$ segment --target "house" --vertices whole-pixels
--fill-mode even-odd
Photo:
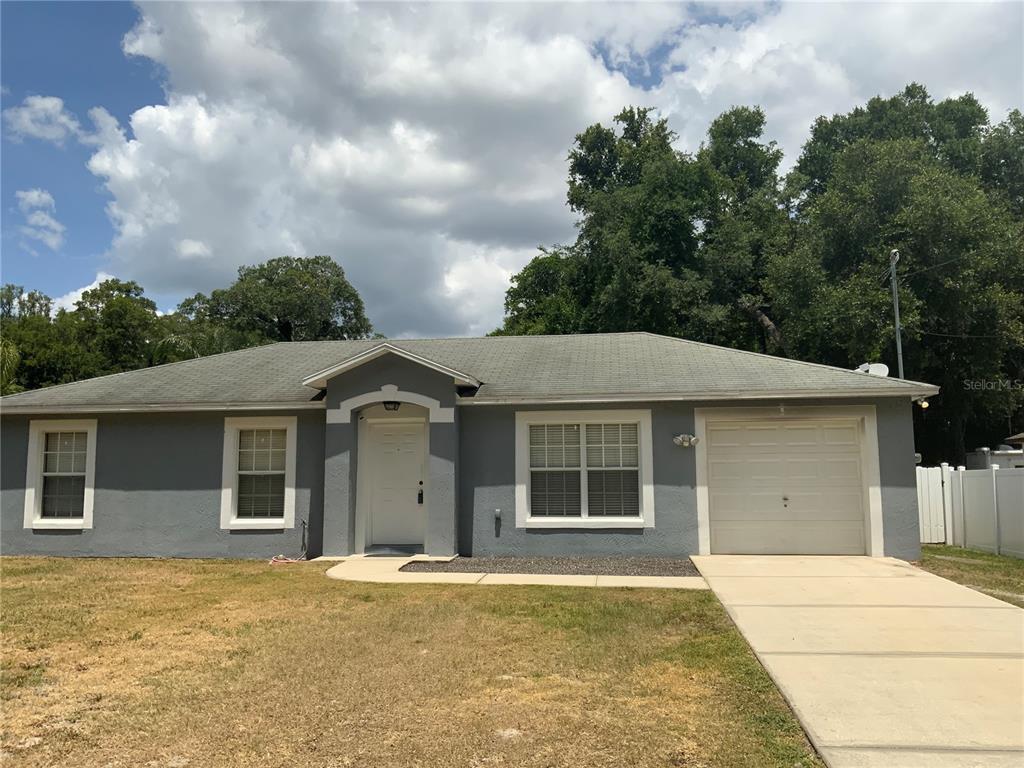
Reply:
[[[510,555],[602,554],[678,556],[699,553],[837,553],[916,558],[919,553],[911,402],[938,392],[934,386],[644,333],[585,335],[279,343],[2,397],[0,497],[4,554],[266,557],[276,554],[341,555],[391,548],[421,550],[434,555]]]

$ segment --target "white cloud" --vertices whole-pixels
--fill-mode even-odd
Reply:
[[[491,10],[460,6],[226,5],[164,6],[144,6],[144,20],[124,41],[128,54],[151,57],[167,69],[170,84],[169,103],[139,109],[122,131],[107,125],[89,166],[112,194],[109,212],[117,233],[110,254],[111,270],[166,293],[205,290],[230,282],[238,265],[282,255],[332,254],[365,298],[370,318],[387,334],[452,334],[488,331],[499,322],[510,260],[521,267],[536,246],[573,237],[572,218],[564,205],[565,156],[574,133],[643,96],[620,74],[607,69],[588,41],[572,35],[569,14],[549,29],[516,7],[495,16]],[[648,23],[649,30],[667,17],[660,7]]]
[[[59,250],[64,242],[65,227],[54,217],[55,201],[51,194],[46,190],[35,188],[33,189],[16,191],[15,196],[25,222],[18,228],[24,238],[41,242],[53,251]],[[34,255],[38,255],[24,240],[21,246]]]
[[[105,272],[101,271],[96,276],[95,280],[88,284],[82,287],[71,291],[54,299],[53,306],[53,312],[55,315],[58,310],[63,309],[70,311],[75,310],[75,304],[81,299],[84,292],[97,288],[102,282],[114,278],[114,276]]]
[[[70,134],[95,148],[88,167],[106,186],[115,233],[106,268],[166,296],[225,286],[240,265],[282,255],[331,254],[344,266],[379,330],[395,335],[484,333],[499,322],[509,276],[532,256],[535,246],[573,239],[572,216],[565,206],[566,156],[574,135],[595,121],[607,122],[624,105],[658,105],[680,135],[679,148],[696,150],[711,119],[734,104],[760,104],[767,112],[769,136],[781,142],[791,166],[815,116],[846,110],[878,93],[891,94],[913,79],[925,83],[937,98],[973,90],[998,119],[1021,99],[1021,4],[1014,4],[638,4],[224,4],[144,3],[139,24],[123,40],[125,54],[150,59],[166,72],[167,102],[138,109],[123,126],[101,107],[88,113],[95,128],[87,134],[55,97],[34,97],[4,114],[11,134],[59,141]],[[641,73],[653,83],[647,90],[629,82],[622,72]]]
[[[183,239],[178,242],[177,247],[177,252],[180,258],[188,260],[195,259],[201,259],[210,257],[212,252],[208,245],[204,242],[190,239]]]
[[[37,208],[55,210],[55,202],[53,197],[48,191],[37,188],[32,189],[15,191],[15,195],[18,202],[19,209],[25,214]]]
[[[687,147],[697,146],[710,120],[734,104],[760,104],[767,112],[767,130],[786,152],[784,166],[792,167],[816,117],[849,111],[876,95],[892,95],[914,80],[925,85],[934,99],[941,99],[971,91],[988,107],[993,121],[1002,120],[1009,109],[1021,106],[1024,95],[1024,49],[1021,45],[1021,30],[1024,26],[1024,5],[1001,3],[901,3],[872,4],[848,3],[782,3],[743,25],[713,24],[686,27],[668,57],[672,70],[655,91],[655,102],[663,106]]]
[[[26,138],[34,138],[61,144],[69,137],[75,138],[81,136],[81,128],[76,118],[66,109],[61,98],[50,96],[29,95],[25,98],[21,105],[2,110],[8,137],[16,141]]]

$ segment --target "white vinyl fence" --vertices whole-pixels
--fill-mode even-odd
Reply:
[[[917,468],[917,490],[921,543],[945,543],[1000,554],[1024,558],[1024,468],[1001,469],[996,466],[987,469],[967,470],[962,467],[952,468],[943,463],[940,467]]]

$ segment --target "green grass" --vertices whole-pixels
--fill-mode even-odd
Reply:
[[[1024,609],[1024,559],[996,555],[963,548],[941,545],[922,545],[922,555],[920,567],[938,575],[985,593]]]
[[[741,766],[819,767],[819,762],[784,701],[709,591],[356,584],[327,580],[319,563],[272,567],[259,562],[2,558],[2,720],[3,765],[153,766],[447,766],[664,766],[678,768]]]

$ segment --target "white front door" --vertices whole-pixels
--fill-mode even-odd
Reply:
[[[766,420],[709,420],[706,429],[707,439],[710,546],[711,553],[758,554],[862,554],[866,553],[864,480],[861,462],[861,435],[856,419],[774,419]]]
[[[377,545],[424,545],[426,512],[425,499],[425,423],[421,421],[381,421],[368,424],[369,435],[370,515],[370,542]]]

